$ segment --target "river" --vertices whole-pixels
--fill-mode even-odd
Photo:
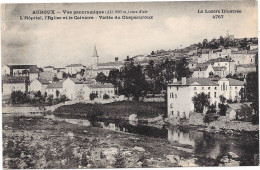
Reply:
[[[93,126],[111,130],[125,132],[134,134],[143,135],[155,138],[163,138],[174,144],[179,143],[180,145],[187,146],[189,152],[193,154],[197,157],[213,159],[217,159],[222,157],[226,155],[230,152],[237,154],[242,165],[252,165],[256,164],[256,157],[259,152],[259,139],[253,135],[235,135],[214,133],[204,132],[193,129],[184,129],[176,127],[168,127],[164,126],[160,127],[153,127],[146,124],[140,124],[132,122],[122,121],[108,120],[101,122],[92,123],[85,119],[68,119],[60,118],[53,116],[47,116],[50,118],[56,120],[63,120],[69,123],[81,125],[86,126]]]

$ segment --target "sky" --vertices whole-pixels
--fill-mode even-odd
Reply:
[[[254,1],[240,1],[238,2],[168,2],[108,3],[44,4],[6,4],[1,6],[1,48],[2,64],[36,64],[41,67],[49,65],[59,67],[63,67],[69,64],[80,63],[86,65],[91,65],[91,58],[93,54],[94,47],[96,44],[100,62],[105,62],[114,61],[114,57],[119,57],[119,61],[125,59],[128,55],[132,57],[139,54],[144,55],[149,54],[153,51],[162,49],[167,50],[188,46],[191,44],[201,42],[206,38],[209,40],[213,38],[217,38],[221,35],[225,36],[227,32],[237,38],[252,37],[257,37],[257,3]],[[32,16],[32,10],[54,10],[58,11],[67,10],[78,10],[82,11],[97,10],[108,10],[147,10],[148,14],[139,14],[142,15],[154,16],[152,20],[102,20],[98,19],[92,20],[65,20],[59,21],[55,20],[25,21],[19,20],[20,16]],[[224,19],[212,19],[213,14],[198,13],[199,9],[216,10],[220,9],[237,10],[242,10],[242,13],[236,14],[224,14]],[[56,14],[56,16],[66,16],[61,14]]]

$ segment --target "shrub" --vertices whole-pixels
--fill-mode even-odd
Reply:
[[[125,160],[121,152],[119,151],[115,156],[115,162],[113,166],[115,168],[125,168]]]
[[[96,94],[95,93],[91,93],[89,96],[90,100],[94,100],[96,98]]]
[[[104,94],[103,97],[103,99],[109,99],[111,97],[107,94]]]
[[[67,96],[65,95],[61,95],[59,100],[61,101],[59,102],[64,102],[68,100]]]

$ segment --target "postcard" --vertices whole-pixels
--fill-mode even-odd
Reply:
[[[1,4],[1,65],[2,127],[3,169],[75,169],[98,168],[163,168],[168,167],[259,166],[259,158],[258,33],[258,2],[254,0],[244,1],[213,1],[121,2],[58,3],[33,3]]]

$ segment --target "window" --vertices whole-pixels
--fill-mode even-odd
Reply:
[[[215,87],[215,90],[217,90],[217,87]]]
[[[204,87],[202,87],[202,90],[204,90]]]
[[[208,87],[208,90],[210,90],[210,87]]]
[[[196,90],[196,87],[194,87],[194,90]]]
[[[237,90],[237,87],[235,87],[235,90]]]
[[[175,98],[177,98],[177,94],[175,94]]]
[[[180,112],[178,110],[177,112],[177,116],[180,116]]]
[[[174,115],[174,111],[172,111],[171,114]]]
[[[225,83],[223,83],[223,89],[225,92]]]
[[[210,97],[210,92],[208,92],[208,96]]]
[[[171,103],[170,106],[170,108],[173,108],[173,103]]]
[[[217,93],[215,91],[214,93],[214,97],[216,98],[217,97]]]

